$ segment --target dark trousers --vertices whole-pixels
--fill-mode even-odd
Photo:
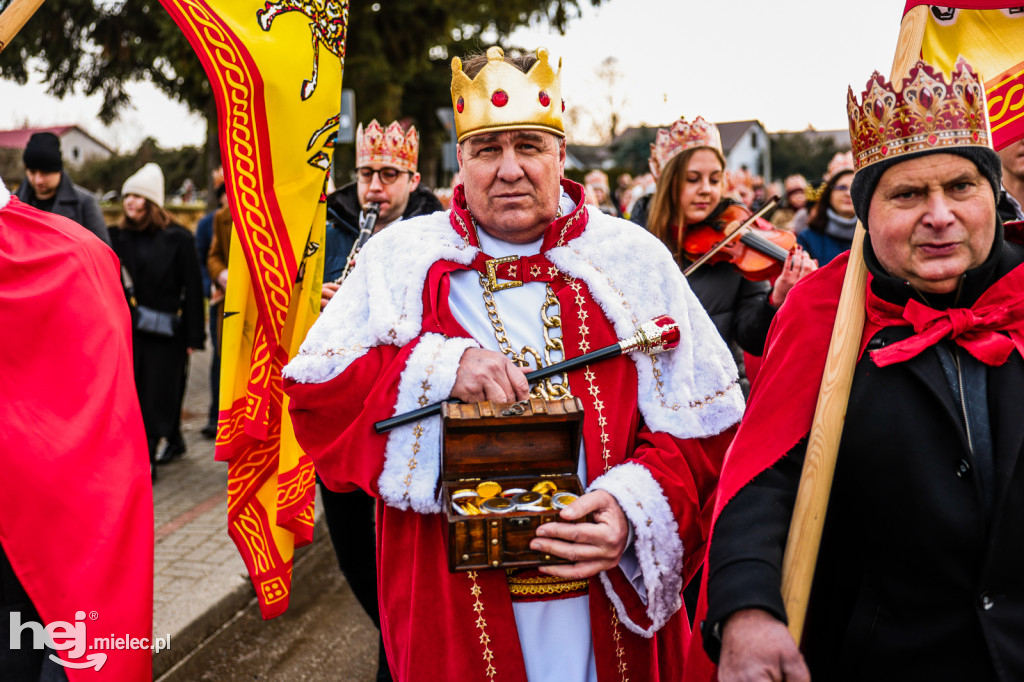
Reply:
[[[56,652],[47,646],[41,649],[34,648],[34,633],[28,628],[21,629],[19,648],[14,649],[10,646],[12,614],[17,613],[18,622],[23,625],[29,622],[42,624],[42,620],[13,570],[4,550],[0,547],[0,630],[0,678],[6,682],[68,682],[63,668],[49,659],[49,654],[56,656]]]
[[[211,398],[207,424],[215,427],[218,421],[219,413],[219,394],[221,351],[221,340],[220,336],[223,305],[223,301],[209,306],[209,331],[211,342],[211,357],[209,377]]]
[[[380,622],[377,586],[375,520],[375,499],[361,491],[338,493],[330,490],[321,484],[321,489],[325,519],[339,565],[357,600],[379,630]],[[379,643],[379,658],[377,676],[379,682],[391,681],[391,677],[381,636]]]

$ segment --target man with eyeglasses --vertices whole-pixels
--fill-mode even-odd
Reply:
[[[329,195],[327,199],[328,224],[325,245],[325,268],[321,304],[322,310],[340,286],[338,280],[344,271],[364,219],[364,211],[372,202],[381,205],[374,229],[375,233],[395,221],[442,210],[442,205],[430,190],[420,186],[420,175],[417,171],[418,153],[418,134],[414,126],[405,131],[396,120],[385,129],[374,119],[365,128],[361,125],[357,128],[356,143],[356,181],[348,184]]]
[[[384,129],[373,119],[366,127],[358,126],[356,137],[356,180],[331,193],[327,199],[328,222],[325,243],[325,267],[321,303],[321,311],[338,291],[348,261],[355,256],[353,251],[368,205],[379,203],[379,212],[374,228],[374,233],[397,221],[442,210],[442,205],[429,189],[420,186],[420,175],[417,171],[418,151],[418,135],[414,126],[405,131],[396,120]],[[321,486],[325,518],[340,567],[361,606],[376,626],[380,629],[375,552],[375,500],[363,491],[335,492]],[[379,644],[377,680],[391,680],[382,639]]]

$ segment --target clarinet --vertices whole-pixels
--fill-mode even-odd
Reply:
[[[373,234],[375,225],[380,209],[380,203],[369,203],[362,213],[362,219],[359,233],[347,259],[346,265],[342,273],[334,282],[336,284],[341,284],[349,274],[355,263],[356,256],[369,238]]]

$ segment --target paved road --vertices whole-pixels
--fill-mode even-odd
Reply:
[[[375,677],[377,652],[377,636],[372,624],[362,611],[339,571],[328,539],[324,538],[305,551],[296,562],[290,607],[285,614],[271,621],[262,621],[254,599],[236,614],[217,632],[162,677],[158,682],[192,682],[209,680],[217,682],[319,680],[371,682]]]
[[[193,353],[182,427],[188,449],[184,457],[159,467],[159,477],[154,487],[155,531],[154,631],[157,635],[172,634],[171,650],[154,656],[154,673],[160,681],[340,680],[358,682],[374,680],[377,656],[377,631],[360,608],[338,568],[324,525],[318,522],[312,545],[297,552],[289,611],[273,621],[262,621],[243,562],[226,532],[226,463],[214,461],[212,441],[202,438],[198,431],[205,423],[209,397],[207,378],[210,351]]]

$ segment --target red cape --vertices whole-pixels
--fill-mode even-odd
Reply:
[[[744,418],[724,461],[718,489],[712,528],[723,508],[753,478],[773,465],[809,433],[849,256],[846,252],[798,283],[793,289],[771,324],[761,367],[752,388]],[[715,680],[715,668],[703,650],[699,627],[695,627],[686,664],[685,680]],[[694,623],[701,623],[706,612],[706,572]],[[879,327],[866,320],[860,347],[860,354]]]
[[[66,668],[69,680],[139,680],[151,678],[151,650],[89,650],[96,637],[152,637],[153,507],[146,441],[134,383],[130,319],[119,277],[119,259],[101,241],[71,220],[33,209],[13,198],[0,212],[0,390],[0,540],[14,570],[44,622],[65,621],[86,635],[86,652],[60,651],[63,661],[81,664],[91,655],[106,654],[101,671]]]

